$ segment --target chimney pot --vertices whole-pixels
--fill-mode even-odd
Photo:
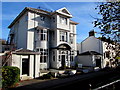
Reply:
[[[95,36],[95,34],[94,30],[93,30],[89,32],[89,38],[91,36]]]

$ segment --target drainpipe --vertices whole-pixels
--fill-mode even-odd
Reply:
[[[34,67],[33,76],[35,79],[35,73],[36,67],[35,69],[36,65],[36,59],[34,54]],[[34,30],[35,30],[35,12],[34,14]],[[35,44],[35,35],[35,31],[34,31],[34,45]],[[35,45],[34,46],[33,49],[34,51],[35,49]]]
[[[82,52],[82,41],[81,43],[81,54]]]
[[[35,65],[36,67],[35,63],[36,65],[36,57],[35,56],[37,55],[34,55],[34,71],[33,77],[35,78],[35,73],[36,73],[35,69],[36,71]]]

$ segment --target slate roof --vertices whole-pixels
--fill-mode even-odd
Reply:
[[[42,14],[50,16],[54,13],[56,12],[51,12],[40,9],[33,8],[29,7],[25,7],[22,11],[13,21],[8,27],[9,28],[11,28],[23,15],[28,11],[34,12],[35,13]],[[75,24],[79,24],[71,20],[70,22]]]
[[[80,55],[103,55],[95,51],[87,51],[79,54]]]
[[[78,24],[80,24],[74,21],[70,20],[70,23],[72,23],[76,25]]]
[[[16,54],[27,55],[40,54],[39,52],[31,51],[33,50],[24,49],[20,49],[13,52],[13,54]]]

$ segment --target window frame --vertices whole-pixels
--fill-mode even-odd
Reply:
[[[67,38],[68,40],[68,34],[67,33],[69,32],[61,31],[59,33],[60,40],[58,41],[67,42],[68,42]]]
[[[40,58],[40,63],[47,63],[48,59],[48,49],[39,48],[41,49],[39,49],[40,51],[39,52],[41,53]]]

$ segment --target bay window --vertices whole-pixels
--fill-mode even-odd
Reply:
[[[40,51],[41,55],[40,56],[40,63],[46,63],[48,58],[47,59],[48,55],[48,49],[42,49],[41,47]]]
[[[67,42],[67,32],[61,31],[60,32],[60,41]]]
[[[74,41],[73,36],[73,34],[70,34],[69,38],[70,36],[70,44],[73,44],[73,39]]]
[[[37,30],[38,36],[38,40],[45,41],[43,40],[47,40],[47,30]]]

